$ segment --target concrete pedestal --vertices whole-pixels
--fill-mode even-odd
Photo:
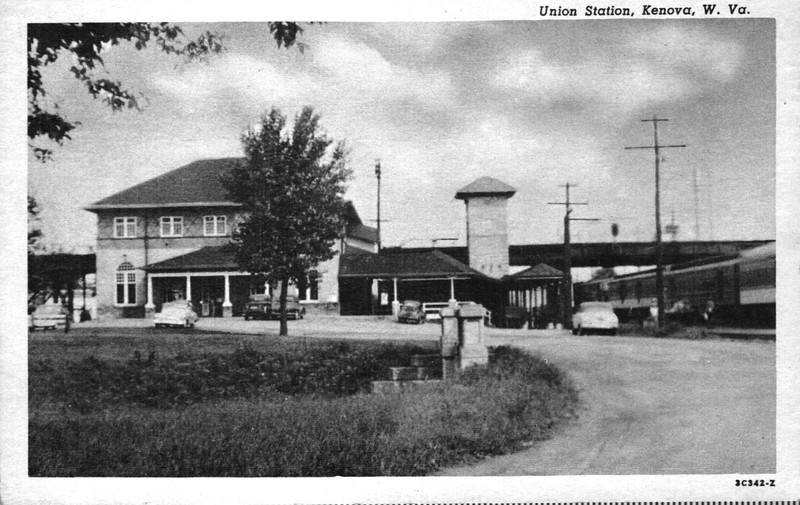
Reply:
[[[454,377],[458,370],[473,365],[488,365],[488,350],[483,340],[484,339],[483,330],[484,308],[479,305],[469,305],[457,309],[450,307],[442,309],[441,314],[442,333],[440,337],[442,361],[442,373],[445,380]]]
[[[488,365],[488,350],[484,342],[483,327],[484,308],[480,305],[467,305],[460,308],[457,315],[459,326],[460,341],[459,360],[459,368],[464,368],[473,365]]]
[[[445,381],[454,377],[458,368],[458,357],[460,344],[459,339],[458,322],[455,308],[449,307],[441,309],[441,318],[442,332],[440,342],[442,361],[442,376]]]

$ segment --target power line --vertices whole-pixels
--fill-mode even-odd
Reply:
[[[658,123],[670,121],[668,119],[658,118],[655,116],[651,119],[643,119],[642,122],[653,122],[654,138],[653,146],[645,146],[625,147],[626,150],[635,149],[653,149],[655,157],[655,204],[656,238],[656,287],[657,313],[657,325],[661,326],[663,322],[665,304],[663,284],[663,252],[660,207],[660,157],[659,150],[665,148],[683,148],[687,145],[660,145],[658,138]]]
[[[598,221],[598,219],[590,218],[571,218],[572,205],[588,205],[588,202],[570,202],[570,188],[578,185],[567,182],[559,187],[565,187],[566,195],[565,202],[548,202],[549,205],[565,205],[564,228],[564,263],[562,300],[561,307],[561,317],[564,328],[571,328],[572,287],[571,268],[571,259],[572,253],[571,249],[570,226],[570,221]]]

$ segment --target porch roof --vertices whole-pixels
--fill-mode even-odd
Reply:
[[[507,277],[508,280],[539,280],[562,279],[564,274],[562,271],[543,263],[540,263],[534,266],[516,273]]]
[[[339,278],[372,278],[425,279],[454,277],[455,278],[471,278],[498,282],[491,278],[438,250],[418,251],[383,252],[379,254],[359,255],[343,255],[340,260],[339,273]]]
[[[207,246],[193,252],[155,263],[145,266],[144,270],[151,273],[169,272],[214,271],[239,271],[239,267],[235,260],[234,250],[231,244],[219,246]]]

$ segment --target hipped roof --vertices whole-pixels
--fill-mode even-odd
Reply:
[[[464,200],[472,197],[487,196],[502,196],[509,198],[515,194],[517,189],[497,179],[486,176],[478,179],[457,191],[455,198]]]
[[[196,251],[146,266],[144,270],[152,273],[165,272],[200,271],[238,271],[239,267],[235,259],[234,249],[232,244],[227,244],[222,246],[206,246]]]
[[[491,281],[495,280],[437,250],[429,251],[397,252],[382,253],[375,255],[343,255],[340,260],[339,278],[380,278],[417,279],[450,277],[465,278],[473,278]]]
[[[221,176],[238,163],[242,162],[241,157],[199,160],[136,185],[91,204],[86,209],[92,211],[108,209],[119,209],[185,206],[239,205],[227,199],[227,192],[221,182]]]
[[[562,271],[543,263],[541,263],[534,266],[516,273],[507,277],[510,279],[517,280],[561,279],[564,275]]]

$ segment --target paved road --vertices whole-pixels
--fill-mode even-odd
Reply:
[[[611,474],[655,474],[774,473],[776,468],[776,409],[775,346],[773,342],[737,342],[721,340],[699,341],[645,338],[556,335],[537,337],[519,333],[512,336],[490,336],[491,344],[512,343],[537,352],[569,372],[581,392],[583,407],[578,419],[571,422],[551,439],[522,452],[489,459],[473,466],[450,468],[439,475],[476,476]]]

